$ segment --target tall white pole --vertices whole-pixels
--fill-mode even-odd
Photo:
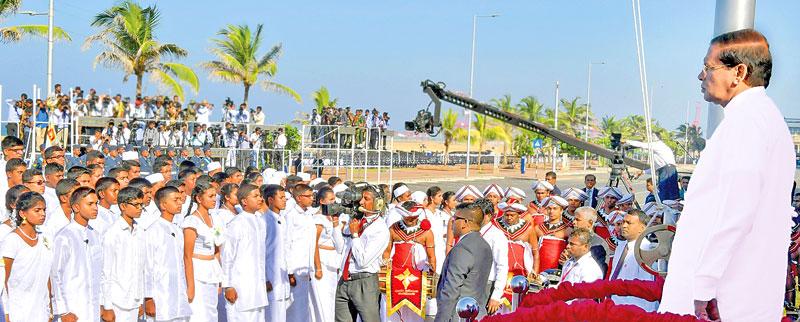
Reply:
[[[754,27],[755,5],[756,0],[716,0],[714,37],[724,33],[738,30],[752,28]],[[707,120],[706,138],[710,138],[718,125],[722,120],[724,116],[722,107],[713,103],[709,103],[708,122]]]
[[[589,139],[588,135],[589,127],[589,116],[591,105],[591,77],[592,65],[591,61],[588,65],[588,74],[587,97],[587,108],[585,122],[585,133],[584,138],[588,143]],[[587,170],[588,166],[588,152],[584,150],[584,160],[583,171]]]
[[[474,80],[475,52],[476,50],[476,31],[477,15],[473,15],[473,28],[472,37],[471,56],[470,79],[469,93],[469,97],[473,98]],[[467,110],[465,112],[468,128],[468,132],[466,154],[466,164],[465,177],[469,177],[470,163],[471,139],[471,111]]]
[[[687,101],[686,118],[685,139],[685,147],[684,164],[688,164],[689,144],[689,127],[690,107],[691,101]]]
[[[555,117],[554,124],[554,128],[558,131],[558,124],[559,102],[559,81],[556,81],[555,94],[555,102],[554,113]],[[554,172],[556,171],[556,167],[557,151],[558,143],[556,139],[552,139],[553,145],[552,150],[553,148],[552,157],[552,171]]]
[[[54,15],[54,0],[49,0],[48,23],[48,44],[47,67],[47,98],[51,95],[53,90],[52,77],[53,51],[53,31],[54,27],[53,23]]]

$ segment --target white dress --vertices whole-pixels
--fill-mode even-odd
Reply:
[[[217,259],[208,260],[196,258],[192,258],[194,274],[195,294],[193,300],[190,304],[192,311],[192,315],[189,321],[217,321],[218,313],[217,307],[218,301],[218,286],[222,279],[222,271],[220,263]],[[197,215],[191,215],[184,218],[182,225],[183,229],[191,228],[195,230],[197,236],[194,243],[194,249],[193,254],[204,256],[213,256],[215,253],[215,247],[221,244],[222,238],[222,230],[212,218],[212,223],[213,227],[208,227]]]
[[[25,243],[17,233],[11,233],[3,241],[0,255],[5,258],[10,258],[14,260],[7,284],[8,302],[6,306],[10,321],[48,321],[50,314],[50,302],[48,288],[48,284],[53,257],[52,246],[52,238],[44,234],[40,234],[36,245],[32,247]]]
[[[322,279],[318,280],[313,276],[311,281],[312,293],[312,301],[313,316],[317,322],[334,321],[334,315],[336,288],[338,277],[337,273],[342,259],[340,251],[320,248],[319,250],[321,266],[323,273]],[[336,247],[334,240],[334,228],[331,222],[324,216],[320,214],[313,216],[314,225],[323,227],[318,243],[321,246],[332,247]]]

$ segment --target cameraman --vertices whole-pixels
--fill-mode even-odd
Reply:
[[[379,303],[379,294],[378,275],[381,265],[383,252],[388,245],[390,237],[388,227],[381,217],[383,209],[375,209],[375,199],[380,197],[380,193],[369,187],[362,190],[359,211],[364,217],[354,216],[343,229],[342,233],[345,242],[343,254],[347,254],[342,266],[342,276],[336,291],[335,310],[336,321],[356,321],[356,316],[360,316],[362,321],[379,321],[379,306],[374,304]]]
[[[144,145],[149,148],[157,145],[159,138],[158,130],[156,128],[156,121],[148,121],[147,127],[144,131],[143,138]]]

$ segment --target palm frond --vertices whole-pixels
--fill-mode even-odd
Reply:
[[[179,96],[182,100],[185,98],[183,89],[180,83],[174,78],[170,75],[164,71],[160,70],[154,70],[151,75],[151,80],[157,84],[162,89],[170,93],[170,94]]]
[[[219,61],[208,61],[200,64],[201,67],[209,72],[209,77],[212,79],[216,79],[229,82],[235,83],[243,81],[244,77],[241,73],[241,70],[235,68],[223,62]]]
[[[19,9],[21,2],[21,0],[0,0],[0,16],[7,15],[14,13]]]
[[[48,38],[48,25],[18,25],[14,26],[0,27],[0,42],[11,43],[21,41],[27,36],[33,36],[43,38]],[[64,40],[71,41],[71,37],[61,27],[53,27],[53,40]]]
[[[199,80],[197,76],[193,70],[189,67],[185,65],[178,63],[171,62],[161,64],[161,70],[175,77],[179,80],[188,84],[189,84],[196,94],[199,90]]]
[[[275,92],[281,94],[287,95],[291,97],[298,103],[302,103],[302,98],[296,91],[285,85],[274,82],[267,80],[263,80],[260,84],[263,90]]]

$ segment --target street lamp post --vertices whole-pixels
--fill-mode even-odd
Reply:
[[[52,81],[53,48],[54,38],[53,34],[54,32],[54,26],[53,22],[54,16],[54,0],[49,0],[49,8],[48,12],[21,11],[17,14],[23,14],[31,16],[41,16],[48,15],[48,42],[47,65],[47,96],[49,97],[53,90]]]
[[[592,62],[588,64],[588,75],[587,98],[587,109],[586,113],[585,134],[584,138],[589,143],[589,138],[588,134],[589,130],[589,116],[591,109],[591,79],[592,65],[604,65],[606,62]],[[583,169],[586,170],[588,169],[588,152],[584,150],[584,164]]]
[[[469,96],[471,98],[473,98],[474,80],[474,72],[476,52],[476,44],[477,22],[477,18],[494,18],[499,16],[499,14],[483,15],[477,15],[477,14],[473,16],[473,25],[471,53],[470,81]],[[470,161],[471,139],[471,111],[467,110],[466,109],[465,114],[467,116],[468,134],[467,140],[466,163],[466,169],[465,176],[469,178]]]

